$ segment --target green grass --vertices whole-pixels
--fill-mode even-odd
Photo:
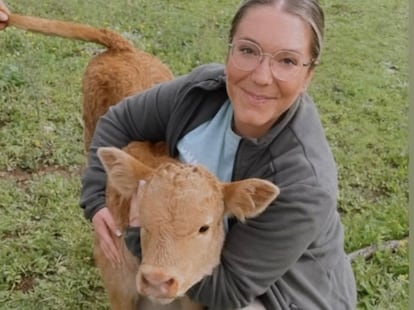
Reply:
[[[92,261],[92,231],[78,206],[81,170],[84,164],[81,115],[81,78],[89,59],[101,48],[92,44],[42,36],[10,28],[0,34],[0,208],[0,309],[108,309],[106,298],[99,275]],[[338,164],[340,181],[339,205],[346,231],[346,248],[348,252],[390,240],[399,240],[408,237],[408,3],[398,0],[356,1],[323,0],[326,17],[326,41],[322,60],[310,89],[319,107],[326,132]],[[228,24],[239,0],[206,1],[202,0],[184,1],[143,0],[95,1],[20,0],[11,2],[13,10],[20,13],[81,22],[118,31],[133,41],[136,46],[157,55],[167,63],[176,75],[185,73],[200,63],[221,62],[225,59]],[[408,248],[404,245],[396,250],[382,248],[370,259],[359,258],[353,263],[358,285],[359,309],[408,309]]]

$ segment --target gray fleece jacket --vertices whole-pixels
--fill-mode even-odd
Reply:
[[[288,309],[327,310],[356,309],[356,290],[354,277],[350,262],[344,251],[344,233],[337,207],[337,174],[335,162],[323,130],[316,106],[307,94],[301,96],[266,135],[258,140],[242,139],[237,152],[233,170],[233,181],[253,177],[266,179],[279,186],[281,193],[271,206],[259,216],[244,223],[234,223],[227,235],[220,263],[211,274],[189,289],[188,296],[211,309],[218,310],[236,309],[247,305],[258,297],[268,310]],[[170,156],[177,156],[177,143],[187,133],[213,117],[227,98],[223,65],[204,65],[189,74],[159,85],[138,95],[130,97],[110,109],[98,124],[90,151],[89,165],[84,174],[81,202],[86,217],[91,219],[98,210],[105,206],[106,175],[96,153],[98,146],[115,146],[120,148],[135,140],[166,141],[169,147]]]

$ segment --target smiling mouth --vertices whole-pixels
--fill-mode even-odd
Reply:
[[[266,95],[257,94],[250,92],[246,90],[244,90],[244,91],[250,99],[251,98],[253,101],[258,102],[263,102],[268,100],[272,100],[276,98],[275,97],[271,97]]]

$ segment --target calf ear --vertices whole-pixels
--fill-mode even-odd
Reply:
[[[130,198],[137,189],[139,180],[145,179],[148,175],[152,173],[153,169],[145,165],[124,151],[114,147],[100,147],[97,153],[108,175],[108,179],[113,187],[120,192],[121,196]]]
[[[278,196],[280,191],[278,187],[269,181],[252,178],[241,181],[226,183],[223,190],[225,203],[227,212],[237,217],[240,221],[244,221],[247,218],[253,217],[263,212],[274,199]]]

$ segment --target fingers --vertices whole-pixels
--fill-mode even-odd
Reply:
[[[1,30],[7,27],[8,23],[8,16],[10,13],[9,9],[7,7],[4,2],[0,0],[0,30]]]
[[[105,212],[104,216],[104,220],[105,220],[107,226],[115,236],[120,237],[121,237],[122,233],[117,226],[112,216],[107,208],[104,208],[106,212]]]
[[[117,268],[121,265],[121,261],[119,256],[118,254],[118,250],[114,244],[113,240],[111,238],[100,236],[99,246],[100,246],[103,252],[106,257],[110,262],[113,268]]]
[[[5,13],[9,14],[11,13],[10,11],[4,2],[5,1],[0,0],[0,11],[7,12]]]
[[[3,9],[2,11],[0,6],[0,22],[7,22],[8,20],[8,14],[5,13]]]
[[[95,232],[99,241],[99,244],[103,252],[106,257],[111,263],[114,268],[115,268],[121,265],[121,260],[118,248],[114,240],[114,236],[120,237],[122,234],[120,230],[118,229],[112,216],[107,208],[103,208],[95,214],[92,220]]]
[[[2,11],[0,9],[0,30],[1,30],[7,27],[8,21],[8,15]]]
[[[0,29],[5,28],[7,25],[8,19],[8,15],[12,14],[11,13],[10,11],[2,0],[0,0]]]
[[[11,12],[8,8],[4,2],[5,1],[0,0],[0,30],[2,30],[6,28],[8,26],[9,16],[11,13]]]

